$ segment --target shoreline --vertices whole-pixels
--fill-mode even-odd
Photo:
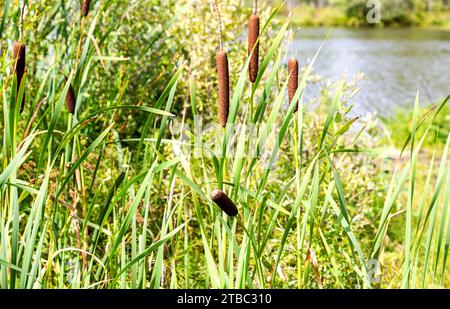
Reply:
[[[289,10],[285,10],[280,13],[287,18],[291,13],[291,21],[294,26],[307,27],[328,27],[351,28],[372,28],[376,29],[391,28],[404,28],[437,29],[450,31],[450,10],[430,11],[414,11],[402,13],[397,13],[397,15],[387,14],[383,16],[383,12],[381,18],[381,22],[377,24],[371,25],[366,22],[364,13],[362,12],[356,16],[350,16],[344,7],[328,7],[318,8],[308,5],[300,5],[294,7]]]
[[[342,29],[346,29],[350,30],[353,29],[374,30],[378,30],[389,29],[387,30],[396,29],[404,29],[415,30],[413,29],[422,30],[438,30],[446,32],[450,32],[450,27],[442,27],[422,26],[418,26],[414,25],[410,26],[403,25],[387,26],[382,26],[376,27],[364,25],[362,26],[351,26],[351,27],[343,25],[309,25],[297,24],[293,23],[294,26],[299,27],[305,29],[313,29],[322,28],[326,29],[329,28]]]

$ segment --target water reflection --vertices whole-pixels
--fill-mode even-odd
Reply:
[[[339,78],[346,72],[348,77],[363,71],[365,79],[359,83],[361,90],[354,100],[356,113],[362,113],[372,111],[377,111],[381,114],[388,114],[394,111],[396,106],[411,106],[418,89],[421,94],[421,102],[431,102],[439,100],[450,93],[450,31],[415,29],[333,29],[315,64],[315,72],[328,78]],[[299,58],[303,64],[314,56],[327,34],[328,29],[316,28],[309,28],[298,31],[294,44]],[[313,87],[309,91],[308,96],[313,96],[319,87]]]

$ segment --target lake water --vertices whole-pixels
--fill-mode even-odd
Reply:
[[[415,29],[333,29],[314,65],[314,72],[328,78],[339,78],[346,72],[348,79],[359,72],[365,73],[364,79],[358,83],[361,92],[352,100],[355,104],[355,112],[362,113],[377,111],[380,115],[389,115],[399,106],[412,107],[416,93],[419,89],[422,104],[438,101],[450,93],[450,31]],[[329,30],[322,28],[305,28],[299,30],[294,43],[296,55],[303,66],[312,58],[324,40]],[[314,86],[308,95],[313,95]]]

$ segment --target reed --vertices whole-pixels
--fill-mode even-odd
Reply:
[[[289,103],[291,104],[298,87],[298,60],[294,58],[290,58],[288,62],[288,70],[289,78],[288,85]],[[298,103],[295,109],[296,112],[298,109]]]
[[[17,79],[17,81],[16,96],[19,92],[20,86],[25,72],[26,62],[25,63],[26,55],[26,49],[25,44],[18,42],[17,41],[14,45],[13,53],[14,65],[14,71],[16,75]],[[22,113],[24,109],[25,97],[23,94],[21,104],[20,113]]]
[[[232,217],[237,216],[238,212],[238,210],[236,206],[233,202],[222,190],[216,189],[211,193],[211,197],[214,202],[222,209],[222,211],[226,213],[227,215]]]

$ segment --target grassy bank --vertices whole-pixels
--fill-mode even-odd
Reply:
[[[441,150],[445,147],[446,140],[450,130],[450,106],[444,106],[439,114],[433,120],[429,115],[435,111],[438,105],[436,104],[428,107],[422,107],[419,112],[423,125],[419,128],[419,132],[423,133],[426,128],[429,128],[428,136],[423,142],[423,147],[430,155],[436,147]],[[411,110],[403,108],[399,108],[393,116],[383,119],[383,122],[390,133],[389,142],[394,144],[394,146],[400,149],[404,146],[404,141],[406,141],[413,127],[413,113]]]
[[[350,7],[340,6],[331,6],[319,8],[311,5],[294,6],[289,12],[292,12],[292,22],[295,26],[302,27],[416,27],[431,28],[450,29],[450,10],[428,11],[419,10],[415,11],[397,10],[390,12],[381,10],[381,22],[376,24],[369,24],[366,19],[367,9],[363,6]],[[288,10],[285,10],[286,17]]]

